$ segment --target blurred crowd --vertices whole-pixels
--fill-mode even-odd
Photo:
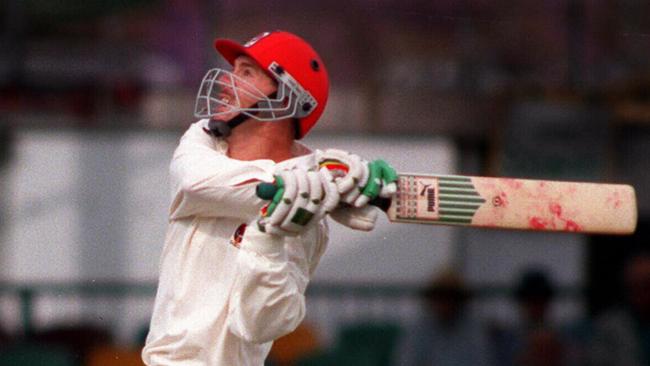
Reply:
[[[592,319],[575,320],[570,324],[557,324],[550,318],[551,309],[557,295],[557,287],[548,273],[537,269],[531,269],[524,272],[515,286],[512,297],[518,308],[517,318],[507,324],[486,324],[470,316],[466,310],[472,295],[459,274],[447,272],[437,276],[423,294],[428,311],[425,317],[408,330],[400,348],[401,365],[498,365],[509,366],[592,365],[596,366],[617,365],[637,366],[648,365],[650,361],[650,253],[644,252],[631,257],[624,268],[623,285],[625,289],[625,298],[620,300],[617,305],[597,315]]]
[[[529,366],[546,365],[626,365],[633,366],[650,364],[650,253],[640,253],[631,258],[625,267],[624,284],[626,297],[616,306],[599,314],[592,319],[582,319],[569,324],[555,324],[550,316],[551,308],[557,295],[557,288],[549,274],[541,270],[533,269],[524,272],[513,290],[513,298],[518,310],[517,318],[507,324],[487,324],[471,317],[466,310],[472,295],[459,274],[450,272],[437,276],[423,295],[429,311],[425,318],[406,331],[406,336],[400,354],[406,358],[402,365],[509,365]]]
[[[511,300],[516,306],[516,316],[508,321],[481,319],[470,310],[475,295],[459,272],[452,270],[439,271],[421,293],[423,308],[422,317],[404,325],[391,327],[384,323],[350,325],[340,333],[340,338],[332,349],[319,351],[313,330],[303,326],[296,333],[278,341],[270,357],[271,365],[285,365],[316,366],[320,365],[483,366],[639,366],[650,364],[650,252],[639,252],[627,259],[622,279],[625,297],[617,300],[615,305],[594,315],[561,323],[552,316],[553,306],[558,300],[559,287],[547,271],[532,267],[523,271],[512,289]]]
[[[419,291],[422,309],[418,317],[406,322],[396,322],[388,318],[357,321],[340,325],[333,344],[327,345],[321,341],[318,327],[306,321],[294,332],[276,341],[267,362],[267,366],[322,366],[326,365],[429,366],[635,366],[650,365],[650,251],[642,250],[626,258],[620,283],[625,297],[612,301],[613,305],[592,315],[586,310],[583,316],[564,321],[553,315],[563,290],[548,271],[535,267],[525,267],[511,287],[510,300],[516,310],[510,319],[491,319],[479,316],[474,303],[481,301],[480,287],[470,287],[461,272],[452,269],[437,271],[429,283]],[[0,365],[123,366],[142,365],[139,355],[147,330],[145,325],[130,345],[120,344],[108,328],[90,324],[72,324],[15,335],[0,331]]]

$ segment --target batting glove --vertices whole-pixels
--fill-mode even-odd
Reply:
[[[387,198],[393,195],[396,190],[397,173],[389,164],[382,160],[376,160],[369,162],[357,155],[345,151],[334,149],[328,149],[328,150],[316,152],[316,157],[319,167],[326,167],[333,173],[337,185],[338,191],[341,195],[341,201],[356,207],[361,207],[366,205],[370,201],[378,196]]]
[[[298,235],[305,231],[310,225],[318,222],[338,205],[340,197],[336,184],[332,175],[328,170],[323,168],[318,171],[307,171],[300,169],[284,170],[277,173],[275,184],[278,189],[270,203],[264,207],[257,221],[258,229],[263,232],[278,235],[286,235],[293,236]]]

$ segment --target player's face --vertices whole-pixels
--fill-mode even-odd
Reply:
[[[252,106],[259,101],[261,97],[270,95],[275,92],[277,88],[274,80],[253,60],[249,57],[245,56],[240,56],[234,61],[232,73],[238,78],[224,79],[220,80],[227,86],[222,86],[219,97],[225,104],[236,106],[242,108],[247,108]],[[223,120],[227,120],[235,116],[239,112],[233,111],[232,113],[220,116]],[[224,106],[219,108],[218,112],[224,112],[228,107]]]

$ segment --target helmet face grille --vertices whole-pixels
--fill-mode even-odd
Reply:
[[[228,119],[240,113],[261,121],[267,121],[282,120],[288,118],[304,118],[315,110],[317,102],[294,78],[279,65],[274,62],[269,66],[269,71],[278,84],[277,92],[271,95],[266,95],[255,86],[229,71],[217,68],[208,71],[202,80],[195,102],[194,116],[198,118],[221,118]]]

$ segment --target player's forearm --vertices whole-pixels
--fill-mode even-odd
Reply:
[[[174,198],[171,210],[171,218],[177,218],[195,215],[207,217],[234,217],[249,218],[254,216],[262,205],[262,201],[255,196],[254,182],[273,180],[271,165],[267,168],[254,163],[234,161],[224,156],[214,154],[204,155],[188,153],[183,155],[175,156],[170,168]]]
[[[170,219],[177,219],[192,216],[208,217],[237,218],[247,222],[256,216],[262,204],[260,200],[256,199],[254,187],[249,186],[227,187],[221,187],[199,186],[190,188],[181,188],[176,191],[175,196],[170,209]]]

